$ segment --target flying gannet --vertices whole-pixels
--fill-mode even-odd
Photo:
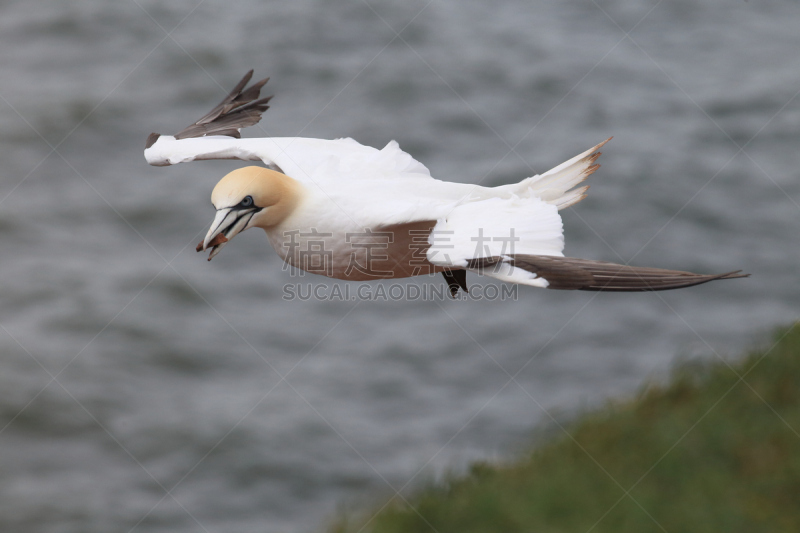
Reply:
[[[392,141],[380,150],[363,145],[350,138],[330,140],[294,137],[241,139],[240,129],[258,123],[271,97],[258,98],[267,78],[245,88],[253,74],[252,69],[212,111],[174,136],[150,134],[143,154],[150,165],[163,166],[198,160],[231,159],[260,162],[266,165],[241,168],[223,176],[210,195],[217,214],[198,251],[210,249],[210,261],[228,241],[245,229],[257,227],[264,229],[273,248],[286,262],[302,270],[344,280],[368,280],[405,277],[442,272],[454,297],[460,288],[466,291],[467,270],[508,282],[544,288],[601,291],[653,291],[687,287],[715,280],[745,277],[740,271],[709,275],[656,268],[645,268],[563,256],[564,238],[559,210],[575,205],[585,197],[588,185],[577,187],[598,168],[599,149],[611,138],[542,174],[512,184],[490,187],[442,181],[432,178],[428,169]]]

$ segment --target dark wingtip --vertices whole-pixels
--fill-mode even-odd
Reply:
[[[243,77],[236,86],[237,92],[241,91],[247,84],[251,79],[254,73],[254,69],[250,69]]]
[[[210,135],[222,135],[240,138],[239,130],[257,124],[261,119],[261,114],[269,108],[267,104],[272,97],[259,98],[260,92],[263,86],[269,79],[268,77],[261,80],[246,88],[246,84],[251,80],[254,71],[251,69],[216,107],[193,124],[174,135],[175,139],[195,138]]]
[[[160,134],[156,133],[152,133],[147,137],[145,149],[149,149],[156,142],[160,136]]]
[[[736,271],[729,272],[721,275],[717,279],[726,279],[747,278],[752,274],[746,273],[742,273],[741,269]]]

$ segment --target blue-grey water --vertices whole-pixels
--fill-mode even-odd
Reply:
[[[530,442],[533,428],[613,397],[631,395],[647,380],[662,378],[678,357],[729,357],[765,338],[773,325],[797,319],[800,300],[800,96],[800,4],[778,0],[593,1],[583,0],[468,2],[453,0],[292,2],[156,0],[9,0],[0,4],[0,233],[3,271],[0,304],[0,530],[38,533],[314,531],[342,509],[361,509],[475,460],[509,458]],[[220,177],[243,162],[199,162],[168,168],[149,167],[141,154],[149,132],[174,133],[206,113],[249,67],[272,78],[266,92],[276,96],[261,125],[244,136],[351,137],[378,148],[394,138],[442,180],[504,184],[545,170],[610,136],[587,200],[564,212],[567,255],[705,272],[743,269],[754,276],[675,292],[618,295],[520,289],[516,301],[283,301],[283,285],[295,282],[256,229],[239,236],[210,264],[192,249],[214,217],[209,192]],[[442,284],[439,278],[420,278],[413,283]]]

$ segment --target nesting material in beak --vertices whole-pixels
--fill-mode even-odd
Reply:
[[[208,243],[211,248],[211,253],[209,254],[208,261],[210,261],[218,252],[222,245],[230,240],[221,233],[219,233]],[[197,245],[196,250],[198,252],[202,252],[204,249],[204,242],[202,241]]]

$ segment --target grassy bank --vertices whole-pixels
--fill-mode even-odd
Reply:
[[[331,531],[389,533],[586,532],[800,532],[800,325],[777,332],[774,341],[730,366],[720,361],[678,368],[667,384],[650,388],[634,401],[615,404],[579,418],[555,439],[508,466],[475,465],[469,474],[420,491],[406,503],[394,500],[373,517],[337,523]]]

